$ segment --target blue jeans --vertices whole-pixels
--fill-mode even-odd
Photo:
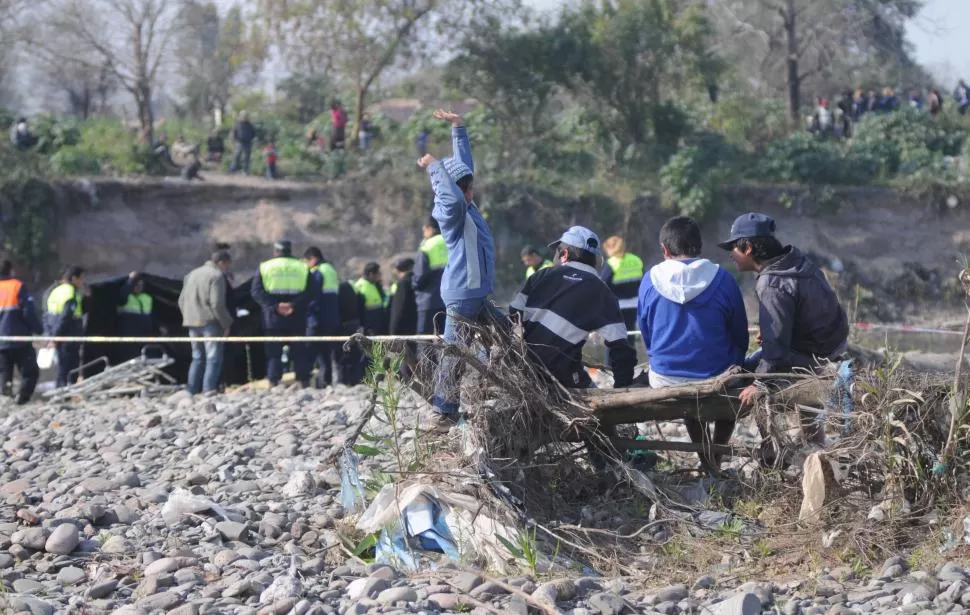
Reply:
[[[223,342],[193,341],[191,345],[192,351],[192,360],[188,376],[188,393],[195,395],[201,391],[210,392],[216,391],[219,384],[223,354]],[[213,322],[201,327],[188,328],[190,337],[221,337],[224,332],[219,323]]]
[[[468,346],[472,343],[474,333],[473,326],[490,315],[503,323],[507,321],[507,316],[497,309],[494,304],[485,298],[453,301],[446,304],[446,319],[443,337],[445,344],[456,344]],[[458,412],[460,401],[460,384],[462,373],[460,363],[455,356],[445,352],[442,357],[440,366],[435,379],[435,394],[432,402],[436,411],[442,414],[453,414]]]

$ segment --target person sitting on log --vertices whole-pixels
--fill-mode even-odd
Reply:
[[[651,268],[640,284],[637,320],[650,361],[648,376],[651,388],[661,388],[710,379],[722,374],[733,366],[742,366],[748,346],[748,324],[743,298],[738,284],[728,272],[709,260],[700,257],[702,242],[700,227],[690,217],[678,216],[666,221],[660,232],[660,245],[664,258],[663,262]],[[699,444],[712,442],[709,428],[696,419],[686,419],[685,424],[692,442]],[[714,422],[713,444],[727,445],[733,433],[735,420],[722,419]],[[720,455],[707,459],[701,454],[702,462],[715,468],[719,467]],[[643,436],[646,425],[640,424],[640,431]]]
[[[608,349],[616,388],[628,387],[632,382],[637,353],[627,339],[627,332],[617,299],[598,275],[596,264],[601,251],[598,236],[587,228],[575,226],[565,232],[560,239],[549,246],[557,252],[554,262],[563,266],[541,269],[528,278],[523,288],[509,305],[510,317],[521,320],[525,339],[533,358],[543,365],[559,383],[568,388],[594,388],[594,384],[583,366],[582,351],[590,333],[596,331],[603,337]]]
[[[793,246],[784,246],[775,236],[776,222],[765,214],[751,212],[738,217],[732,225],[729,239],[718,245],[729,252],[739,271],[753,271],[757,273],[756,290],[759,308],[759,341],[761,348],[745,360],[746,369],[762,374],[791,372],[794,368],[815,372],[827,361],[836,360],[846,352],[849,329],[847,316],[834,291],[817,265]],[[801,420],[804,435],[810,443],[824,442],[824,429],[814,414],[803,413]],[[754,405],[761,384],[751,384],[740,395],[743,405]]]

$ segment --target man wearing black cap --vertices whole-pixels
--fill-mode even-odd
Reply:
[[[261,308],[263,332],[269,336],[304,336],[307,317],[307,310],[310,298],[310,269],[304,262],[292,256],[292,243],[287,240],[280,240],[274,245],[273,258],[262,263],[252,281],[251,295]],[[265,345],[267,365],[267,377],[272,387],[282,380],[282,342],[267,341]],[[296,379],[304,386],[309,386],[310,367],[305,358],[305,343],[289,343]]]
[[[534,358],[548,369],[552,376],[566,388],[591,388],[592,380],[583,366],[582,351],[590,333],[596,331],[603,337],[607,347],[616,388],[631,385],[637,354],[627,339],[627,331],[617,298],[599,277],[596,267],[597,259],[601,252],[599,239],[590,229],[576,226],[567,230],[558,241],[550,245],[556,252],[555,262],[562,266],[541,269],[528,278],[522,290],[509,305],[510,316],[521,319],[525,340]]]
[[[718,246],[728,251],[740,271],[757,272],[756,290],[759,304],[760,350],[748,357],[745,364],[757,373],[785,373],[797,368],[815,371],[824,360],[836,359],[846,351],[849,328],[847,316],[822,271],[795,247],[782,245],[775,236],[775,220],[764,214],[752,212],[738,217],[733,223],[729,239]],[[820,442],[824,437],[824,432],[816,420],[803,416],[803,429],[809,441]],[[751,405],[757,394],[757,386],[751,385],[741,393],[742,404]]]
[[[389,334],[394,335],[413,335],[417,333],[418,319],[417,303],[413,286],[413,273],[415,262],[413,258],[402,258],[395,262],[394,267],[396,280],[391,285],[389,296]],[[408,346],[413,349],[413,343]]]

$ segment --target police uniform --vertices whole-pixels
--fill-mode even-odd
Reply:
[[[47,299],[47,311],[45,315],[45,333],[49,336],[79,337],[84,335],[83,314],[83,297],[77,288],[68,282],[62,282],[51,291]],[[56,381],[56,387],[62,387],[77,381],[78,373],[74,372],[79,367],[81,343],[75,342],[54,344],[58,363]]]
[[[128,278],[123,285],[120,294],[119,306],[117,310],[119,322],[119,332],[122,337],[150,337],[154,335],[154,328],[153,313],[154,307],[152,295],[146,292],[136,293],[132,292],[133,287],[137,284],[139,278]],[[121,344],[119,350],[119,359],[123,361],[136,357],[141,353],[142,344],[134,343],[130,344]]]
[[[557,381],[567,388],[588,388],[593,384],[583,365],[582,351],[590,333],[597,332],[606,342],[616,388],[631,385],[636,358],[635,350],[629,342],[617,299],[598,275],[594,268],[582,263],[570,261],[561,266],[543,269],[531,276],[509,306],[511,314],[521,319],[525,340],[534,359],[544,366]],[[571,227],[558,243],[581,248],[594,254],[599,254],[599,238],[591,231],[582,227]]]
[[[302,260],[289,256],[289,243],[278,242],[275,249],[283,254],[261,263],[252,281],[251,294],[262,310],[262,326],[264,333],[270,336],[304,336],[306,328],[308,304],[310,300],[310,269]],[[266,342],[267,376],[272,386],[278,384],[282,377],[282,358],[283,342]],[[295,374],[298,381],[306,386],[309,382],[309,365],[306,360],[305,343],[288,344]],[[279,315],[276,308],[282,303],[290,303],[294,312],[288,316]]]
[[[533,266],[529,266],[526,271],[526,276],[525,276],[527,280],[539,270],[550,268],[554,266],[550,260],[544,260],[541,265],[537,268]]]
[[[386,298],[383,289],[379,286],[362,277],[354,283],[354,289],[363,300],[363,311],[361,315],[361,325],[367,334],[374,335],[381,335],[386,334],[387,323],[386,310]]]
[[[308,312],[306,333],[307,337],[322,336],[335,336],[341,333],[338,294],[340,283],[337,271],[330,263],[322,262],[310,269],[311,300]],[[338,358],[339,343],[331,342],[307,342],[307,360],[311,368],[316,364],[319,370],[317,378],[317,388],[333,384],[333,363]]]
[[[448,251],[444,236],[437,234],[422,241],[419,250],[419,257],[416,261],[415,265],[412,285],[415,292],[415,298],[417,309],[417,332],[423,334],[434,334],[436,330],[444,331],[445,307],[440,288],[443,273],[448,261]]]
[[[0,336],[27,336],[43,332],[31,295],[21,281],[11,277],[0,277]],[[33,345],[29,342],[9,342],[0,342],[0,391],[5,391],[12,380],[14,367],[20,372],[21,382],[17,398],[17,404],[26,403],[30,398],[36,386],[39,374]]]
[[[640,284],[644,276],[644,268],[643,261],[637,256],[628,252],[620,256],[610,257],[601,273],[601,277],[607,284],[618,300],[623,316],[624,323],[628,331],[634,331],[637,327],[637,304]]]

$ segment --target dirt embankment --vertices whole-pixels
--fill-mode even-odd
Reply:
[[[176,277],[203,261],[215,240],[232,243],[236,270],[245,275],[268,255],[273,240],[288,237],[301,252],[308,245],[318,245],[346,276],[355,275],[367,260],[389,261],[395,255],[415,249],[420,239],[420,225],[430,211],[430,193],[419,183],[390,184],[377,180],[311,184],[209,175],[206,182],[186,184],[178,180],[99,180],[84,186],[62,214],[56,251],[61,262],[82,264],[96,277],[112,277],[136,269]],[[781,240],[798,245],[837,273],[845,301],[861,316],[886,320],[912,319],[927,310],[953,305],[952,282],[970,248],[970,206],[943,211],[887,189],[848,189],[815,191],[769,187],[746,187],[727,190],[723,214],[705,224],[706,255],[730,267],[728,256],[715,247],[716,240],[726,235],[734,216],[746,210],[761,210],[777,218]],[[624,233],[630,246],[649,263],[661,259],[656,235],[668,215],[651,196],[638,197],[631,203],[619,203],[603,197],[578,196],[570,199],[510,186],[486,186],[481,196],[498,243],[500,285],[509,293],[521,275],[518,253],[524,243],[549,242],[570,224],[588,224],[601,234]]]

